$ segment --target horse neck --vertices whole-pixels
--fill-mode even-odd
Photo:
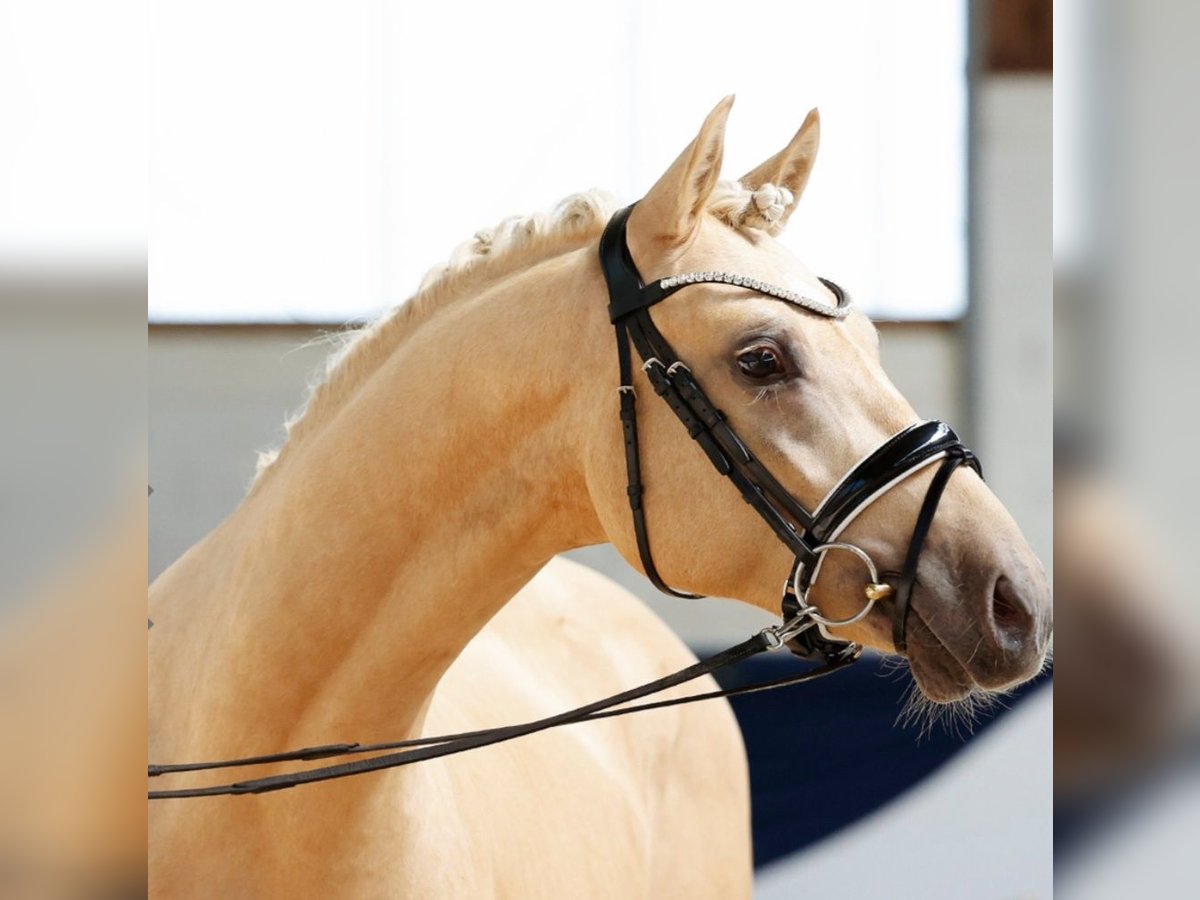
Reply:
[[[437,681],[474,633],[558,551],[603,539],[578,463],[581,423],[590,420],[590,405],[579,397],[587,378],[571,379],[570,371],[588,372],[580,347],[603,353],[603,298],[581,252],[514,277],[485,294],[445,308],[417,328],[339,409],[285,453],[237,511],[155,585],[172,599],[156,611],[151,654],[179,674],[193,720],[231,724],[224,737],[198,728],[222,746],[181,748],[228,753],[295,740],[370,739],[416,731]],[[236,720],[254,723],[243,749]]]

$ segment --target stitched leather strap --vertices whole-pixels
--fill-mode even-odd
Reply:
[[[615,326],[619,365],[620,420],[622,425],[627,476],[627,493],[630,505],[636,543],[643,570],[656,589],[664,593],[685,599],[695,599],[699,596],[669,587],[658,571],[650,551],[649,536],[643,499],[645,490],[641,475],[636,408],[636,394],[633,387],[632,369],[627,329],[623,322],[617,322]]]

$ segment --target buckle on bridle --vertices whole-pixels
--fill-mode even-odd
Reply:
[[[768,645],[767,649],[772,651],[777,649],[817,624],[811,618],[813,607],[803,607],[795,617],[780,624],[766,627],[760,633]]]

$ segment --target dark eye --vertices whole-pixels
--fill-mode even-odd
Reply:
[[[740,353],[737,358],[737,363],[741,372],[750,379],[757,380],[765,380],[785,374],[785,369],[780,352],[777,348],[767,345],[757,345]]]

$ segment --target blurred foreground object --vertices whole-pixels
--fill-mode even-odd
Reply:
[[[145,757],[145,590],[146,576],[145,389],[145,280],[130,263],[87,271],[41,266],[0,266],[0,382],[7,425],[0,449],[0,898],[125,898],[145,894],[145,814],[141,780]]]
[[[1200,129],[1195,113],[1200,81],[1194,50],[1200,7],[1182,2],[1131,3],[1066,1],[1057,4],[1055,122],[1056,389],[1059,414],[1087,438],[1060,443],[1056,531],[1056,597],[1061,620],[1056,677],[1056,851],[1060,897],[1200,896],[1200,876],[1190,858],[1200,814],[1200,785],[1195,754],[1200,687],[1193,650],[1199,636],[1193,569],[1198,539],[1195,513],[1200,489],[1194,476],[1197,305],[1194,264],[1200,184],[1194,176]]]
[[[0,619],[0,896],[7,898],[125,898],[145,895],[145,810],[141,797],[145,749],[145,572],[146,558],[144,487],[121,518],[82,557],[62,567],[53,584],[28,602],[15,604]]]
[[[1086,468],[1059,474],[1056,495],[1056,604],[1062,628],[1058,631],[1056,653],[1068,663],[1056,668],[1055,783],[1060,800],[1070,803],[1095,792],[1106,791],[1139,774],[1146,765],[1164,757],[1187,732],[1196,699],[1191,689],[1192,643],[1199,635],[1187,606],[1189,587],[1166,578],[1149,526],[1136,521],[1135,505],[1101,474]]]

